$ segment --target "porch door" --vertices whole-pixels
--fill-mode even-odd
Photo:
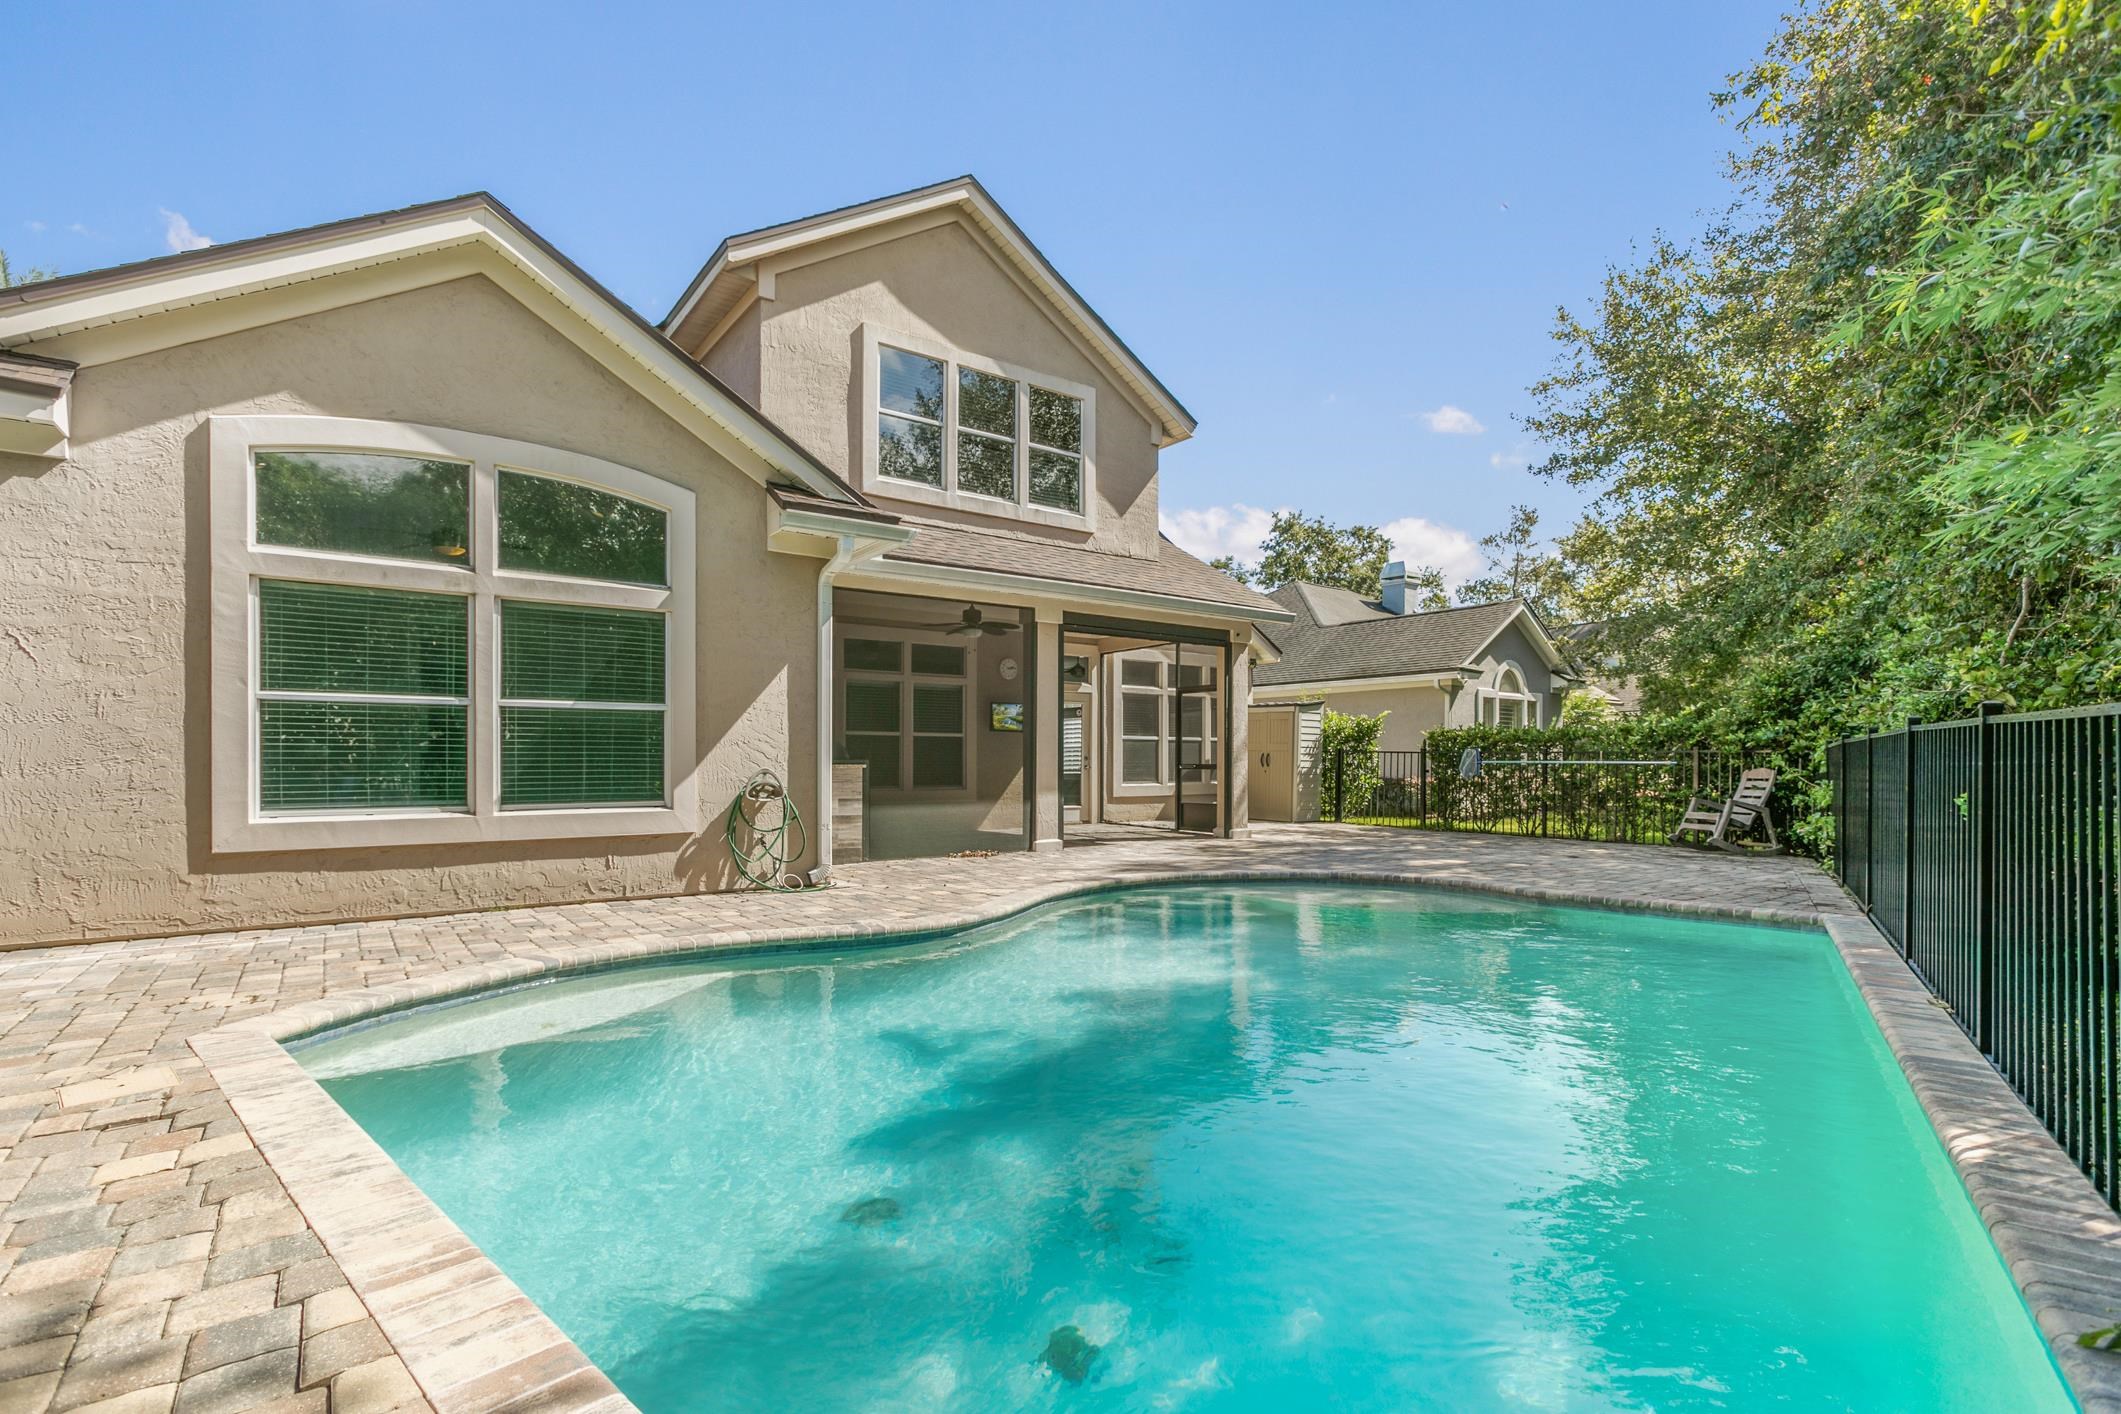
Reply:
[[[1177,645],[1177,689],[1172,698],[1172,732],[1176,829],[1212,833],[1217,827],[1220,800],[1219,731],[1215,716],[1219,699],[1214,668],[1186,662],[1186,644]]]

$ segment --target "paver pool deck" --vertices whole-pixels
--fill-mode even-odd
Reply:
[[[92,1409],[102,1414],[626,1409],[621,1395],[303,1073],[279,1040],[363,1015],[575,968],[788,940],[885,936],[977,923],[1086,888],[1200,878],[1328,878],[1444,884],[1570,902],[1664,909],[1822,926],[1835,940],[2086,1408],[2121,1410],[2121,1356],[2078,1348],[2076,1334],[2121,1321],[2121,1224],[1829,876],[1807,860],[1333,825],[1267,826],[1238,842],[1109,829],[1061,853],[862,864],[842,869],[838,887],[795,895],[725,894],[233,932],[0,952],[0,1414]]]

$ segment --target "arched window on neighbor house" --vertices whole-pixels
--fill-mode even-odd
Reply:
[[[1494,688],[1488,694],[1488,719],[1491,724],[1506,727],[1539,725],[1537,699],[1527,690],[1522,672],[1514,663],[1507,663],[1497,671]]]

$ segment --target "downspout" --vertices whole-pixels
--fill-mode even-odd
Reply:
[[[834,637],[834,580],[855,560],[857,540],[852,534],[839,535],[835,552],[819,572],[817,604],[816,791],[814,798],[816,815],[812,836],[817,842],[818,862],[809,876],[812,884],[824,884],[831,879],[834,847],[833,806],[834,724],[836,695]]]

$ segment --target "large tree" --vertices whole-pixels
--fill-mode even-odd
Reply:
[[[1733,209],[1693,241],[1657,240],[1642,263],[1612,271],[1593,308],[1559,318],[1560,364],[1537,388],[1531,428],[1553,451],[1540,471],[1596,492],[1589,516],[1563,540],[1584,614],[1610,624],[1609,643],[1654,705],[1712,707],[1736,729],[1803,741],[1863,723],[1960,712],[1982,696],[2046,706],[2121,693],[2121,470],[2121,300],[2116,213],[2121,211],[2121,100],[2108,81],[2121,67],[2110,17],[2083,0],[2034,7],[1973,0],[1824,0],[1791,16],[1767,53],[1722,94],[1745,144],[1732,163]]]

